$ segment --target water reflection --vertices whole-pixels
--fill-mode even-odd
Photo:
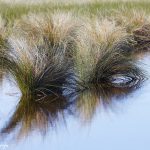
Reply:
[[[52,95],[46,97],[41,100],[35,98],[30,96],[22,96],[12,116],[5,125],[1,131],[1,137],[3,140],[7,137],[14,134],[15,138],[13,139],[21,139],[26,137],[30,135],[33,131],[39,132],[44,136],[48,133],[50,129],[54,130],[55,129],[59,126],[66,123],[67,117],[70,116],[74,116],[74,117],[78,116],[82,122],[86,123],[91,121],[94,116],[95,113],[98,109],[111,107],[113,103],[117,100],[121,101],[122,97],[123,98],[135,90],[136,89],[128,88],[118,88],[120,87],[113,88],[101,86],[99,89],[93,87],[93,88],[84,91],[79,93],[75,93],[71,95],[70,94],[68,99],[68,97]]]
[[[114,107],[116,106],[114,105],[116,101],[120,101],[123,99],[125,100],[126,97],[134,91],[135,91],[136,88],[127,87],[125,88],[121,88],[117,87],[113,88],[102,86],[98,88],[100,89],[95,88],[88,90],[85,91],[79,94],[76,101],[76,109],[77,113],[80,117],[83,122],[83,123],[87,123],[91,122],[94,115],[98,109],[105,108],[103,109],[111,108],[113,104],[113,108]]]
[[[11,133],[16,132],[16,138],[19,139],[20,139],[29,135],[29,133],[35,130],[40,131],[41,135],[45,135],[50,127],[55,128],[56,128],[59,123],[65,122],[65,119],[67,115],[67,113],[66,109],[68,109],[69,105],[69,103],[62,97],[54,97],[53,95],[48,97],[47,97],[41,102],[34,101],[36,100],[32,97],[28,96],[21,97],[21,98],[17,106],[15,111],[10,119],[3,129],[1,131],[1,136],[4,138]]]
[[[4,74],[1,68],[0,71],[0,87],[2,84]]]

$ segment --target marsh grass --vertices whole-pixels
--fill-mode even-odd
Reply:
[[[10,5],[1,2],[2,9],[0,11],[2,17],[6,20],[5,27],[7,27],[8,41],[9,49],[0,52],[1,62],[2,60],[1,67],[3,67],[13,76],[23,95],[29,94],[45,96],[48,94],[52,93],[57,95],[64,87],[70,89],[74,88],[78,90],[88,88],[92,85],[98,87],[102,84],[105,84],[110,87],[118,86],[121,87],[132,86],[136,87],[140,81],[144,79],[144,75],[140,69],[136,64],[135,58],[133,53],[138,46],[135,31],[140,28],[149,21],[148,15],[149,13],[147,9],[149,4],[148,2],[121,2],[121,6],[119,2],[97,2],[82,4],[57,4],[51,3],[36,5],[26,5],[20,4]],[[117,83],[117,81],[121,79],[124,83]],[[4,39],[0,38],[1,42],[3,46]],[[74,17],[73,12],[76,12],[76,17]],[[3,32],[1,35],[3,38]]]
[[[4,19],[0,16],[0,50],[2,50],[5,46],[6,30],[5,23]]]
[[[70,74],[69,70],[69,66],[68,62],[64,57],[62,52],[57,53],[55,52],[53,53],[49,52],[50,48],[47,44],[48,43],[43,43],[45,44],[43,48],[28,47],[28,46],[24,39],[15,39],[15,44],[13,39],[12,38],[10,42],[12,46],[13,46],[9,52],[1,57],[3,61],[3,66],[7,73],[11,74],[15,80],[23,95],[29,94],[33,95],[38,93],[42,97],[47,95],[48,94],[54,94],[58,92],[60,92],[61,87],[65,81],[65,78]]]
[[[89,88],[92,86],[96,86],[97,88],[103,84],[109,87],[119,86],[123,88],[127,86],[132,86],[136,87],[142,80],[143,82],[144,75],[138,66],[136,66],[136,63],[129,53],[133,51],[133,44],[129,42],[130,36],[129,37],[125,29],[126,28],[122,28],[115,23],[115,21],[111,21],[106,19],[99,20],[97,17],[89,22],[85,22],[83,26],[82,32],[79,32],[78,48],[74,56],[75,65],[74,66],[76,74],[80,81],[79,89],[83,85],[83,89]],[[123,78],[122,83],[112,82],[116,78]],[[127,78],[130,81],[126,81]]]
[[[114,11],[114,16],[112,17],[116,20],[117,24],[125,28],[127,32],[128,33],[132,34],[132,32],[136,29],[141,27],[145,24],[146,24],[150,21],[149,16],[143,8],[143,10],[133,9],[129,10],[125,7],[123,7],[123,8],[117,11]]]
[[[21,20],[17,21],[16,22],[14,26],[14,32],[19,32],[21,36],[23,36],[27,38],[29,44],[33,45],[33,44],[39,45],[42,44],[43,39],[40,38],[42,37],[48,41],[51,45],[52,49],[54,49],[57,51],[61,51],[67,55],[67,53],[70,54],[73,50],[75,46],[75,43],[76,33],[78,29],[79,23],[78,24],[76,17],[72,15],[74,14],[68,13],[64,13],[57,11],[52,14],[49,14],[41,13],[37,15],[33,14],[30,14],[26,16],[23,16]]]
[[[79,115],[83,122],[90,122],[99,108],[110,108],[114,103],[114,98],[120,99],[126,96],[141,86],[146,77],[145,73],[138,64],[136,53],[141,52],[149,51],[150,47],[150,25],[149,10],[150,4],[148,1],[128,2],[121,2],[113,1],[109,2],[103,1],[95,1],[90,3],[84,3],[79,2],[71,3],[66,3],[62,2],[57,4],[53,2],[29,5],[21,3],[12,5],[0,2],[0,36],[0,84],[4,74],[13,79],[21,91],[22,96],[17,106],[15,111],[10,119],[1,131],[2,138],[13,132],[16,133],[16,138],[20,139],[27,136],[34,130],[38,130],[42,135],[46,134],[49,128],[56,129],[61,120],[65,124],[66,114]]]
[[[127,12],[128,11],[133,9],[142,10],[144,9],[146,13],[150,13],[149,8],[150,4],[148,0],[146,1],[128,1],[124,2],[110,1],[96,1],[89,3],[80,3],[82,2],[76,3],[71,3],[69,0],[69,3],[64,3],[66,2],[61,3],[57,2],[49,2],[45,4],[45,3],[30,5],[31,4],[26,5],[23,3],[13,3],[12,5],[12,1],[9,3],[5,3],[1,1],[0,2],[0,14],[6,19],[8,24],[12,24],[13,23],[15,19],[17,19],[21,18],[22,15],[25,15],[29,13],[49,12],[53,12],[58,10],[64,12],[72,12],[76,14],[91,16],[96,15],[100,12],[101,13],[105,16],[109,16],[112,14],[113,10],[117,10],[123,7],[127,8]]]
[[[8,44],[6,39],[7,35],[7,31],[5,30],[7,30],[5,25],[5,21],[0,15],[0,55],[3,56],[5,52],[8,47]],[[0,86],[3,80],[4,72],[4,68],[0,65]],[[1,58],[0,60],[0,64],[4,64],[3,63],[3,61]]]
[[[47,96],[47,94],[54,94],[56,95],[62,91],[62,87],[65,83],[67,78],[72,74],[71,62],[71,58],[69,58],[74,47],[74,42],[75,30],[75,26],[72,22],[69,14],[64,15],[59,13],[52,16],[35,16],[33,15],[24,19],[24,20],[18,24],[20,25],[16,25],[13,34],[8,38],[8,42],[10,46],[9,50],[4,54],[6,55],[1,54],[0,56],[3,63],[2,65],[7,71],[15,80],[23,95],[31,94],[36,95],[41,98]]]
[[[137,43],[135,44],[135,48],[137,52],[146,52],[148,51],[149,53],[150,47],[150,24],[146,24],[144,25],[140,28],[136,29],[133,33],[134,39]]]
[[[119,26],[123,26],[121,27],[125,28],[126,32],[131,35],[131,38],[133,42],[133,49],[134,51],[132,57],[134,57],[134,54],[143,52],[143,53],[149,50],[149,33],[150,19],[149,14],[146,14],[146,12],[143,8],[143,10],[139,10],[135,9],[127,10],[126,8],[122,8],[119,12],[116,11],[114,15],[114,18]]]

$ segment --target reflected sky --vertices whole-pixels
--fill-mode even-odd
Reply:
[[[12,150],[42,149],[46,150],[50,149],[55,150],[79,150],[83,149],[90,150],[92,149],[97,150],[101,149],[104,150],[142,150],[140,149],[149,150],[150,146],[149,140],[150,138],[150,103],[149,99],[150,95],[149,88],[150,90],[150,80],[146,81],[143,86],[135,91],[127,90],[113,89],[109,90],[105,89],[101,89],[100,92],[95,91],[94,89],[82,92],[74,95],[73,102],[61,96],[58,98],[51,96],[44,100],[44,102],[35,102],[33,98],[29,97],[21,97],[19,90],[8,80],[4,78],[0,91],[1,96],[0,101],[1,106],[0,111],[0,126],[2,130],[0,144],[9,144],[7,149]],[[150,74],[150,63],[149,61],[150,57],[146,57],[142,62],[146,71]]]

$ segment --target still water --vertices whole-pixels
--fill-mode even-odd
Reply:
[[[112,98],[105,96],[96,95],[93,91],[89,91],[78,96],[78,103],[70,102],[69,105],[64,98],[59,99],[50,104],[47,103],[43,104],[35,103],[30,97],[26,98],[21,97],[19,90],[8,79],[4,79],[0,88],[0,128],[2,129],[0,145],[8,145],[4,149],[13,150],[50,150],[48,149],[55,150],[104,150],[150,150],[150,80],[145,81],[141,87],[135,91],[116,98]],[[150,57],[146,57],[142,62],[142,66],[146,70],[148,75],[150,75]]]

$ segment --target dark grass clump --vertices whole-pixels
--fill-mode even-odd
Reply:
[[[111,49],[109,50],[108,50],[102,54],[97,63],[91,74],[91,79],[89,82],[94,85],[99,87],[101,84],[110,87],[129,88],[138,87],[143,80],[144,80],[145,76],[142,70],[137,66],[136,65],[134,61],[130,58],[125,57],[122,53],[119,52],[122,51],[118,49],[113,50]]]
[[[150,49],[150,24],[145,24],[147,25],[144,25],[140,28],[136,29],[133,33],[134,40],[136,41],[135,48],[137,52],[148,52]]]
[[[109,87],[118,87],[122,88],[129,87],[138,87],[140,82],[143,81],[144,75],[132,57],[131,53],[134,49],[132,42],[130,43],[132,37],[127,33],[126,29],[119,25],[115,20],[107,18],[100,18],[96,17],[91,19],[85,19],[81,22],[76,23],[77,20],[70,14],[58,12],[50,15],[40,14],[36,15],[31,13],[27,16],[23,16],[21,20],[17,20],[14,26],[13,33],[8,40],[10,46],[9,50],[4,53],[1,51],[0,57],[3,63],[0,64],[15,80],[23,95],[32,94],[42,98],[50,94],[54,94],[56,95],[62,93],[64,88],[71,90],[75,87],[75,91],[78,91],[90,88],[92,86],[98,87],[104,84]]]
[[[8,46],[8,44],[6,38],[7,37],[6,34],[7,36],[6,29],[6,25],[4,24],[6,24],[3,18],[0,16],[0,54],[1,56],[0,57],[4,55],[7,50]],[[2,65],[0,65],[0,85],[1,85],[4,75],[4,69]],[[0,64],[3,64],[3,59],[0,59]]]
[[[64,84],[67,77],[71,74],[69,61],[64,57],[64,52],[60,51],[60,47],[58,47],[59,51],[59,52],[55,49],[51,49],[51,45],[45,41],[43,46],[37,47],[29,47],[25,40],[26,39],[10,39],[10,45],[13,45],[12,46],[8,52],[4,55],[0,55],[0,59],[4,61],[3,62],[2,64],[7,73],[9,73],[15,80],[23,95],[32,94],[30,95],[35,95],[38,97],[44,97],[48,94],[56,94],[57,96],[57,93],[61,92],[61,88],[63,84]]]
[[[6,22],[1,16],[0,14],[0,51],[4,48],[6,47],[6,39],[7,31],[6,26]]]
[[[87,20],[83,25],[83,29],[79,33],[78,49],[74,55],[74,59],[75,63],[74,67],[78,80],[76,88],[81,90],[88,89],[94,86],[98,88],[104,85],[111,88],[114,87],[125,88],[129,87],[133,88],[139,87],[140,83],[144,80],[145,76],[141,69],[136,64],[135,58],[132,55],[134,50],[134,46],[133,46],[135,42],[132,37],[128,35],[125,29],[117,25],[114,20],[102,19],[96,18],[89,22]]]
[[[66,83],[66,79],[72,74],[72,58],[71,54],[74,48],[75,44],[74,40],[76,28],[74,24],[71,23],[71,19],[69,14],[61,14],[57,13],[54,15],[47,16],[41,15],[43,16],[37,15],[28,17],[23,20],[16,23],[13,34],[9,38],[8,40],[10,47],[5,55],[0,55],[2,61],[1,66],[3,66],[6,70],[15,80],[23,95],[36,95],[39,99],[44,97],[50,94],[56,95],[61,93],[63,85]]]

